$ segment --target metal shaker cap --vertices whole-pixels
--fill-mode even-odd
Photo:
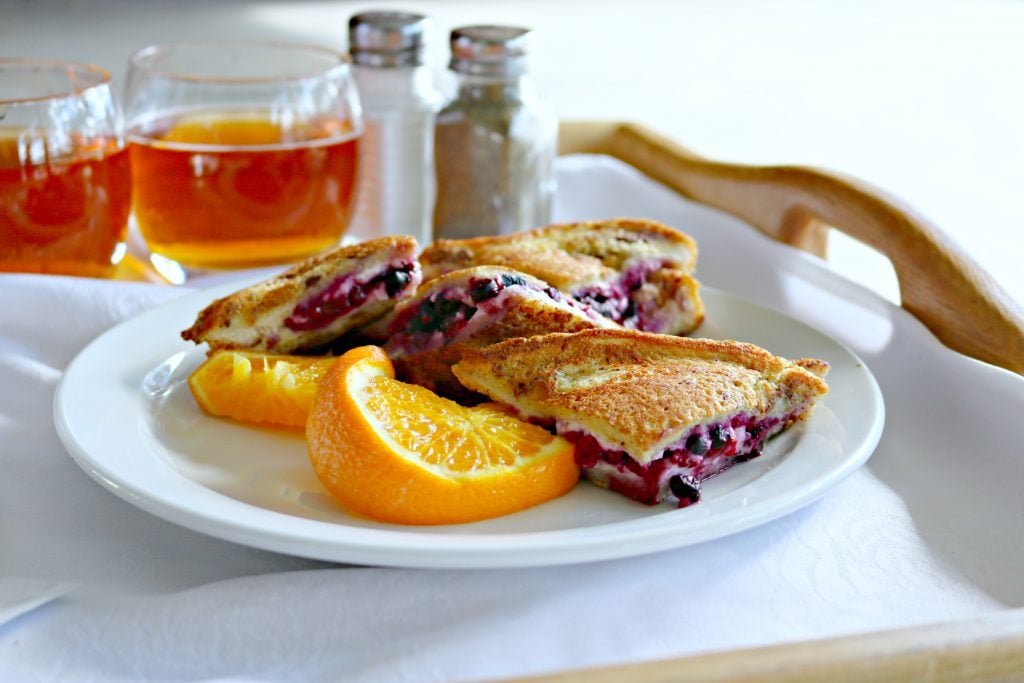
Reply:
[[[356,65],[375,67],[388,67],[417,66],[423,63],[426,22],[426,16],[413,13],[390,11],[367,11],[352,16],[348,23],[349,50]]]
[[[472,75],[491,76],[516,76],[525,73],[527,65],[526,56],[531,29],[519,27],[487,25],[488,26],[470,26],[453,29],[450,36],[451,61],[450,68],[455,71]]]

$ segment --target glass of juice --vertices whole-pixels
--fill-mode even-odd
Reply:
[[[111,276],[125,251],[125,238],[131,200],[129,156],[124,144],[121,114],[108,72],[95,66],[50,60],[4,59],[0,61],[0,272],[53,273],[97,277]]]
[[[146,47],[130,57],[125,102],[133,185],[133,216],[149,250],[153,266],[171,281],[182,282],[196,272],[258,266],[296,261],[337,244],[347,228],[353,210],[357,178],[358,140],[362,130],[361,109],[346,55],[333,50],[301,44],[224,41],[215,43],[181,43]]]

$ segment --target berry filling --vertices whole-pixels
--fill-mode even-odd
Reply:
[[[414,315],[409,318],[406,324],[406,333],[413,335],[424,334],[431,335],[436,332],[443,332],[445,336],[452,337],[462,330],[476,312],[478,308],[462,301],[460,297],[453,296],[454,292],[448,291],[431,297],[423,301],[417,308]]]
[[[585,308],[566,298],[554,288],[537,286],[518,275],[503,274],[494,278],[471,278],[465,287],[448,289],[431,295],[415,307],[398,316],[390,328],[395,331],[391,336],[387,345],[389,352],[403,352],[426,351],[448,344],[462,333],[479,310],[491,317],[501,313],[506,305],[505,297],[501,297],[502,292],[511,287],[520,287],[545,294],[554,301],[562,301],[588,313]]]
[[[667,264],[659,259],[646,259],[635,264],[626,270],[618,280],[575,292],[573,296],[578,301],[588,305],[595,311],[628,328],[656,332],[660,331],[658,323],[653,316],[634,300],[634,295],[648,280],[652,274]]]
[[[349,274],[336,278],[316,295],[298,304],[284,322],[285,326],[294,331],[305,331],[326,328],[338,319],[370,301],[396,296],[404,290],[417,284],[417,266],[412,263],[403,263],[387,268],[369,280],[361,280],[357,276]]]
[[[784,428],[795,416],[759,418],[741,413],[727,420],[695,427],[684,437],[664,451],[661,457],[645,465],[638,462],[621,450],[605,448],[592,436],[579,431],[564,431],[560,424],[557,430],[575,445],[575,459],[587,478],[614,491],[647,505],[668,501],[684,508],[700,501],[702,482],[733,465],[759,456],[767,439]]]

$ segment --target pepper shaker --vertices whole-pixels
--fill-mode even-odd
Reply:
[[[450,68],[458,79],[457,95],[438,115],[435,130],[435,165],[437,177],[437,194],[434,212],[434,237],[455,239],[512,232],[548,224],[555,186],[553,163],[557,146],[558,121],[552,109],[538,96],[526,62],[530,29],[505,26],[471,26],[452,30]]]
[[[401,234],[413,235],[423,245],[430,241],[434,198],[433,135],[434,119],[442,98],[433,83],[430,71],[424,62],[426,18],[418,14],[388,11],[370,11],[351,16],[348,27],[350,52],[353,60],[353,72],[364,110],[364,132],[360,145],[360,183],[351,232],[361,238]]]

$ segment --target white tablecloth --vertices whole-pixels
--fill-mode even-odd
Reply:
[[[867,290],[839,278],[818,260],[771,242],[734,220],[688,203],[615,161],[581,157],[560,160],[557,219],[644,214],[693,233],[701,247],[701,280],[801,318],[852,347],[878,376],[889,412],[881,444],[868,465],[817,503],[765,526],[701,545],[625,560],[562,567],[482,571],[355,568],[293,558],[234,545],[177,527],[116,498],[87,477],[66,454],[52,426],[51,403],[63,370],[79,350],[104,329],[187,291],[154,285],[30,275],[0,275],[0,577],[35,577],[80,583],[78,590],[0,627],[0,669],[3,680],[193,681],[206,680],[442,681],[511,676],[954,619],[1024,605],[1019,569],[1024,565],[1023,459],[1019,458],[1024,379],[945,350],[911,317]]]

